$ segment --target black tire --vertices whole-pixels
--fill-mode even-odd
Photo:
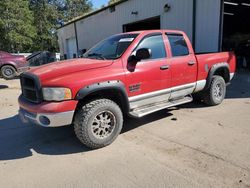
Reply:
[[[204,103],[211,106],[215,106],[221,104],[225,97],[226,93],[226,87],[225,80],[220,76],[213,76],[211,83],[208,89],[204,92],[203,97]]]
[[[7,80],[14,79],[17,75],[16,69],[12,66],[10,65],[4,65],[1,69],[1,74],[3,78]]]
[[[91,101],[82,105],[76,113],[74,120],[74,130],[77,137],[83,144],[89,148],[94,149],[105,147],[113,142],[121,132],[123,124],[123,117],[122,112],[119,106],[114,102],[110,100],[106,99],[96,99],[98,100]],[[112,123],[107,123],[109,120],[106,119],[106,123],[104,117],[109,117],[110,115],[110,122]],[[104,126],[109,126],[108,128],[104,128]],[[102,116],[101,120],[99,120],[100,116]],[[108,135],[100,135],[103,133]]]

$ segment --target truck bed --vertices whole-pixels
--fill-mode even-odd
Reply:
[[[210,53],[200,54],[196,54],[196,58],[198,63],[198,80],[202,80],[207,78],[208,72],[214,64],[222,63],[226,63],[228,64],[230,69],[230,73],[234,73],[236,68],[236,60],[235,56],[233,52],[217,52],[215,53]]]

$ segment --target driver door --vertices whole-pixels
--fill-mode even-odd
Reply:
[[[152,54],[150,58],[148,59],[137,62],[136,66],[133,72],[127,71],[126,76],[128,83],[127,93],[128,92],[131,109],[161,101],[166,100],[170,97],[170,93],[162,93],[162,91],[166,86],[166,82],[170,83],[171,76],[167,69],[162,68],[167,67],[166,50],[161,32],[157,34],[151,34],[144,37],[134,51],[134,52],[139,49],[146,48],[150,49]],[[163,74],[168,74],[168,76],[164,76],[164,86],[163,83]]]

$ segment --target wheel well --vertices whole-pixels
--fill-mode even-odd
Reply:
[[[218,68],[214,73],[214,75],[217,75],[222,77],[225,81],[227,84],[230,80],[230,74],[228,69],[224,67],[220,67],[222,68]]]
[[[14,65],[10,64],[2,64],[4,65],[0,66],[0,70],[2,69],[2,67],[7,66],[11,66],[12,67],[17,71],[16,67]],[[0,75],[1,75],[1,71],[0,71]]]
[[[122,91],[120,91],[117,89],[108,89],[106,90],[102,90],[91,93],[87,95],[87,96],[82,99],[80,99],[77,108],[78,108],[87,102],[91,101],[92,100],[103,98],[111,100],[115,102],[121,109],[124,114],[128,113],[129,107],[128,100],[127,96],[124,95]]]

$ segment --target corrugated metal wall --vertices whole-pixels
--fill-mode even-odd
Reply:
[[[172,29],[180,29],[186,31],[191,38],[192,36],[192,4],[189,4],[190,0],[169,0],[168,2],[172,7],[169,12],[164,12],[164,5],[166,4],[166,0],[159,0],[155,1],[149,0],[130,0],[117,6],[116,7],[116,11],[111,13],[107,10],[104,11],[93,16],[77,22],[77,29],[79,45],[79,49],[89,48],[102,39],[113,34],[119,33],[123,32],[123,25],[125,24],[134,22],[157,16],[161,16],[161,28]],[[131,12],[134,11],[138,11],[138,15],[132,15]]]
[[[64,56],[62,55],[67,54],[67,40],[73,38],[75,38],[75,32],[74,25],[73,23],[71,24],[66,26],[62,28],[57,31],[58,33],[58,39],[59,45],[61,56]]]
[[[219,51],[220,23],[221,19],[220,15],[221,11],[221,1],[219,0],[197,0],[196,19],[196,42],[195,44],[197,53],[198,52],[212,52]]]
[[[84,49],[88,49],[101,40],[111,35],[123,32],[123,25],[134,22],[157,16],[161,16],[161,29],[176,29],[185,31],[192,42],[193,26],[193,0],[130,0],[116,6],[116,11],[111,13],[108,9],[76,22],[76,26],[78,35],[78,40],[79,50]],[[218,49],[218,28],[219,26],[217,22],[219,18],[219,10],[218,5],[221,0],[197,0],[196,33],[196,46],[198,51],[214,51]],[[67,27],[60,28],[58,32],[60,48],[61,52],[66,53],[65,42],[69,35],[68,31],[72,30]],[[164,12],[164,6],[167,2],[171,7],[169,12]],[[138,15],[131,14],[132,11],[138,11]],[[72,22],[70,28],[74,27]],[[75,35],[74,31],[72,31],[72,35]]]

